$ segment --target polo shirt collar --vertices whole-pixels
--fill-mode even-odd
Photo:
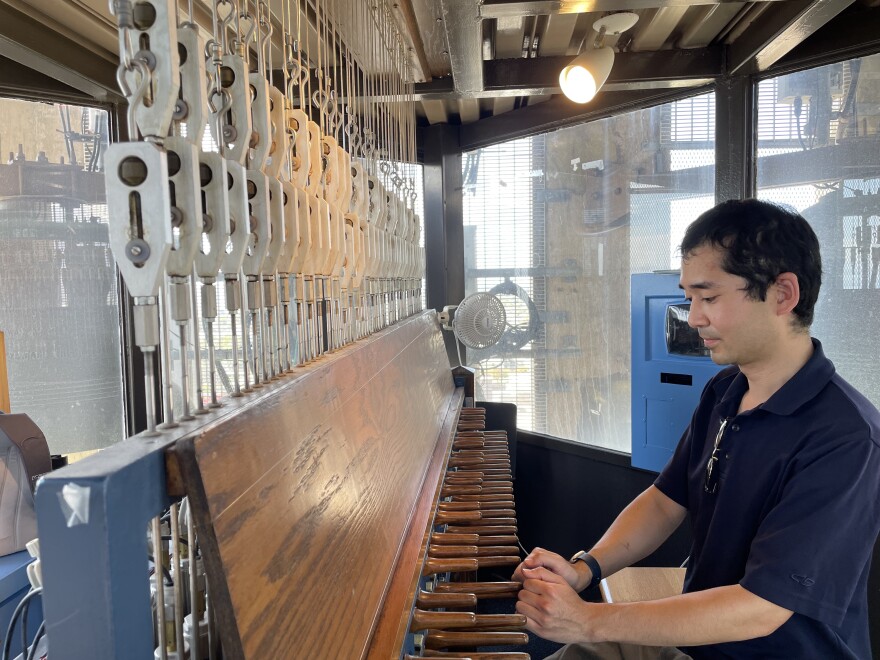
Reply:
[[[834,365],[824,354],[821,343],[816,338],[811,338],[813,345],[813,353],[804,366],[764,403],[757,408],[778,415],[790,415],[817,396],[830,380],[836,371]],[[721,386],[728,385],[718,405],[738,405],[748,388],[747,378],[737,370],[732,380],[723,379],[717,384]]]

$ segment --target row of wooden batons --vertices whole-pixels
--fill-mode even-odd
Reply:
[[[517,646],[527,644],[526,618],[518,614],[474,614],[479,599],[516,598],[521,585],[512,581],[492,582],[476,581],[478,568],[509,567],[511,573],[521,560],[517,531],[513,484],[507,432],[486,430],[486,414],[483,408],[462,408],[436,512],[426,560],[422,575],[431,578],[428,589],[419,591],[409,630],[421,635],[420,656],[406,655],[405,660],[420,658],[447,658],[479,660],[530,660],[527,653],[507,651],[479,651],[481,647]]]

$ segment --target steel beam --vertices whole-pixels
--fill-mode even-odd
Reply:
[[[485,118],[474,124],[460,126],[460,149],[465,151],[487,146],[509,140],[533,135],[564,127],[674,100],[703,91],[710,91],[711,87],[695,89],[689,95],[675,89],[628,91],[602,91],[595,99],[585,106],[579,106],[560,96],[543,103],[528,106],[519,110],[494,117]]]
[[[880,138],[868,137],[840,144],[765,156],[756,161],[760,175],[760,185],[762,189],[814,184],[822,184],[842,179],[876,178],[880,172],[874,156],[880,149]],[[670,172],[638,176],[637,183],[651,186],[631,190],[632,195],[653,194],[660,192],[679,192],[691,194],[707,194],[712,191],[707,184],[715,171],[717,190],[722,164],[722,150],[718,148],[718,157],[714,165],[701,166]],[[848,198],[840,203],[851,203],[861,208],[874,198],[861,196]],[[718,196],[718,200],[738,198],[745,193],[736,193],[732,195]]]
[[[755,22],[744,35],[735,40],[729,47],[728,74],[745,74],[765,71],[791,51],[814,34],[852,4],[854,0],[796,0],[776,5],[762,15],[761,20]]]
[[[629,10],[654,9],[660,4],[664,7],[685,7],[702,5],[723,4],[737,0],[664,0],[660,3],[656,0],[488,0],[480,6],[480,17],[484,19],[514,16],[530,16],[571,13],[582,13]]]
[[[413,51],[412,55],[419,68],[419,78],[423,81],[431,79],[431,71],[428,61],[423,41],[417,23],[411,0],[397,0],[392,6],[396,9],[395,14],[404,28],[405,33],[411,44]]]
[[[835,18],[822,29],[821,39],[812,39],[802,43],[792,50],[771,68],[774,73],[806,66],[818,66],[846,59],[880,52],[880,4],[873,7],[859,5],[852,7]]]
[[[68,38],[54,32],[47,39],[47,28],[34,19],[0,2],[0,55],[83,93],[93,99],[106,102],[122,99],[116,79],[116,63],[98,55]],[[76,62],[76,71],[66,64]]]
[[[671,51],[643,52],[629,52],[617,54],[610,75],[603,89],[610,91],[616,86],[632,86],[645,83],[715,79],[722,70],[722,50],[716,46],[712,48]],[[485,62],[484,68],[485,90],[490,91],[501,91],[537,88],[559,93],[558,77],[561,70],[573,59],[567,56],[556,56],[533,59],[515,58]]]
[[[722,70],[722,52],[719,47],[701,49],[618,54],[610,76],[603,88],[604,92],[650,90],[702,86],[711,83]],[[471,98],[491,98],[509,96],[534,96],[560,93],[558,78],[559,72],[572,59],[566,56],[557,56],[532,59],[516,58],[488,61],[483,63],[485,90],[466,95]],[[415,99],[420,101],[458,99],[464,97],[450,79],[444,78],[415,86]]]
[[[515,97],[536,97],[558,95],[561,91],[558,85],[545,87],[501,88],[493,88],[465,95],[461,94],[454,90],[451,84],[447,83],[434,86],[429,86],[427,91],[416,92],[414,97],[416,101],[426,101],[449,100]],[[606,83],[601,90],[608,92],[657,90],[690,88],[708,85],[714,81],[714,76],[705,78],[672,80],[656,80],[634,81],[618,83]],[[390,97],[364,97],[369,101],[390,102],[396,100]]]
[[[68,101],[80,103],[91,101],[92,97],[59,81],[4,57],[0,57],[0,95],[50,101]]]
[[[880,171],[876,156],[880,151],[880,139],[876,135],[848,141],[841,144],[764,157],[757,162],[760,173],[760,183],[762,188],[769,188],[812,183],[819,183],[846,178],[856,179],[877,177]],[[851,198],[863,204],[869,197]]]
[[[478,5],[470,0],[441,0],[442,14],[446,31],[451,68],[455,91],[463,95],[469,96],[483,90],[482,46],[481,21]]]

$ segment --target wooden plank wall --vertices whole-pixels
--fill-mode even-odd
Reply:
[[[405,321],[303,369],[302,376],[244,409],[227,422],[179,442],[171,452],[183,475],[194,513],[223,637],[224,657],[267,658],[359,658],[365,655],[410,520],[454,390],[443,341],[432,311]]]

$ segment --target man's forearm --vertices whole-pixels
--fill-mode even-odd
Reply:
[[[602,537],[589,552],[598,561],[605,577],[644,558],[652,552],[668,538],[682,522],[686,511],[652,486],[641,494],[624,509]]]
[[[689,646],[745,640],[768,635],[788,620],[791,612],[751,593],[737,584],[653,601],[617,604],[599,604],[585,603],[585,631],[588,641],[611,641],[656,646]]]

